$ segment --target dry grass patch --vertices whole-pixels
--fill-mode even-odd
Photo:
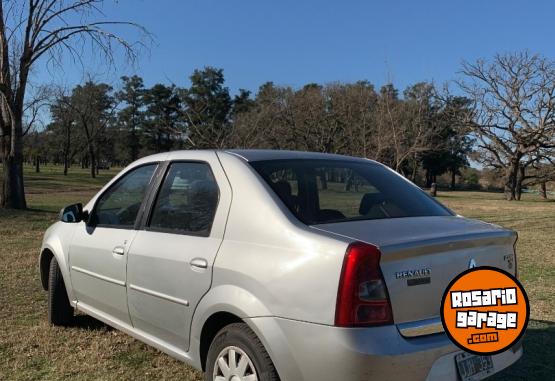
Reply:
[[[520,202],[506,202],[500,194],[480,192],[450,192],[439,196],[439,200],[458,213],[467,217],[479,219],[516,230],[519,236],[517,244],[517,254],[519,277],[525,287],[531,301],[531,319],[555,321],[555,204],[554,200],[542,201],[532,195],[525,195],[524,200]]]

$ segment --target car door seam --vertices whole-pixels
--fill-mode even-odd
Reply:
[[[214,150],[214,155],[219,166],[227,182],[229,191],[229,201],[227,207],[227,212],[225,215],[224,225],[221,238],[215,254],[210,267],[210,282],[207,289],[198,299],[193,307],[193,312],[192,310],[188,329],[189,329],[188,341],[186,344],[186,350],[191,351],[191,339],[193,335],[192,330],[196,312],[203,299],[211,290],[214,280],[214,266],[221,249],[224,243],[225,238],[233,201],[233,187],[228,175],[222,162],[217,150]]]

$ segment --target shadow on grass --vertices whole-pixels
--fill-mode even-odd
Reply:
[[[488,380],[497,381],[546,380],[555,380],[555,322],[534,320],[530,320],[526,334],[523,341],[524,353],[520,360],[516,363]]]
[[[45,214],[52,214],[57,212],[53,210],[44,209],[40,208],[28,208],[26,209],[0,209],[0,216],[9,217],[24,217],[31,216],[34,214],[44,215]]]
[[[100,330],[105,330],[109,331],[114,329],[99,320],[87,315],[75,315],[73,321],[70,327],[93,331]]]
[[[40,213],[44,214],[45,213],[51,214],[54,213],[52,210],[43,209],[33,208],[27,208],[27,209],[23,211],[25,212]]]

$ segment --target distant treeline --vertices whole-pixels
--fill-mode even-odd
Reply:
[[[543,57],[525,52],[496,56],[490,61],[480,60],[462,65],[462,79],[457,82],[458,96],[424,81],[408,87],[401,92],[391,84],[376,88],[368,82],[318,84],[312,83],[296,88],[265,82],[254,95],[243,89],[233,96],[225,85],[223,70],[210,67],[193,71],[189,88],[158,84],[147,89],[139,76],[124,77],[117,90],[104,83],[86,82],[65,93],[61,91],[48,99],[52,122],[44,129],[27,134],[25,138],[25,157],[38,165],[41,161],[64,164],[66,169],[74,164],[90,168],[91,174],[108,165],[124,165],[148,154],[178,149],[231,148],[264,148],[302,150],[352,155],[379,160],[420,185],[429,186],[440,176],[449,176],[449,186],[455,188],[458,175],[468,170],[470,158],[489,171],[497,186],[503,187],[508,200],[519,200],[524,187],[539,186],[541,196],[546,196],[547,184],[555,179],[555,62]]]
[[[233,97],[225,86],[223,70],[207,67],[192,74],[189,89],[159,83],[147,89],[139,76],[124,77],[118,90],[104,83],[87,82],[66,93],[59,91],[53,97],[49,107],[52,122],[43,130],[28,134],[25,141],[25,157],[39,167],[41,162],[59,163],[69,168],[72,164],[90,168],[92,177],[101,168],[111,165],[122,166],[148,154],[178,149],[226,148],[230,147],[288,149],[337,153],[366,157],[383,162],[411,179],[429,186],[440,174],[449,173],[454,187],[456,175],[467,165],[472,143],[466,121],[470,112],[470,100],[460,97],[440,96],[432,84],[418,83],[405,89],[402,94],[390,84],[377,89],[366,80],[354,83],[308,84],[299,89],[275,85],[271,82],[264,83],[253,97],[249,91],[241,90]]]

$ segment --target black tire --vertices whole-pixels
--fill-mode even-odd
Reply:
[[[51,260],[49,268],[48,289],[48,319],[50,324],[57,326],[66,326],[72,323],[74,311],[70,304],[62,275],[57,261],[54,256]]]
[[[233,346],[239,348],[247,354],[253,364],[260,381],[279,381],[279,376],[266,350],[254,332],[244,323],[234,323],[225,327],[218,332],[210,346],[207,356],[205,379],[207,381],[213,381],[213,374],[218,355],[227,347]]]

